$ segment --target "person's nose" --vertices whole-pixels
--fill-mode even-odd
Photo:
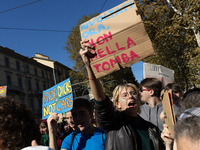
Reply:
[[[133,98],[134,97],[130,92],[128,95],[128,98]]]
[[[71,123],[73,123],[73,119],[71,117],[69,121]]]
[[[40,129],[40,133],[43,133],[43,131],[44,130]]]

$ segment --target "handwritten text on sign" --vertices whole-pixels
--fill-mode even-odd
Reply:
[[[143,63],[144,69],[144,78],[153,78],[151,77],[158,78],[162,83],[164,88],[168,83],[170,83],[174,82],[174,70],[172,70],[166,67],[159,65],[152,64],[148,63]]]
[[[113,8],[109,10],[108,11],[101,14],[97,17],[92,20],[89,21],[85,23],[80,26],[80,30],[83,31],[84,29],[84,32],[82,32],[82,38],[89,38],[87,37],[94,35],[92,34],[97,34],[104,30],[109,30],[110,26],[107,26],[107,27],[103,25],[103,21],[106,20],[107,20],[116,16],[120,13],[123,13],[127,11],[128,9],[127,10],[126,6],[130,5],[130,9],[131,8],[133,8],[133,5],[130,4],[134,3],[131,1],[127,2],[122,4],[118,7]],[[94,24],[98,24],[98,28],[95,28]],[[109,16],[110,17],[108,17],[105,16]],[[105,18],[103,17],[107,17],[106,18]],[[125,9],[122,9],[123,8]],[[115,12],[117,13],[114,13]],[[103,18],[105,19],[102,19]]]
[[[67,79],[47,90],[43,91],[43,100],[42,115],[42,119],[44,119],[48,118],[50,114],[54,112],[61,113],[71,110],[73,105],[73,97],[71,84],[69,79]]]
[[[97,70],[94,71],[100,72],[100,68],[105,71],[108,70],[110,70],[110,67],[114,68],[114,64],[118,64],[116,63],[122,64],[122,62],[125,63],[129,63],[127,62],[132,61],[136,58],[139,58],[139,56],[131,50],[129,54],[123,53],[122,52],[119,56],[118,54],[114,59],[109,59],[101,64],[102,63],[98,63],[92,66]],[[122,51],[126,49],[128,49],[132,46],[134,46],[137,44],[129,37],[127,37],[127,42],[125,46],[120,47],[117,41],[116,44],[115,42],[116,48],[112,50],[111,51],[107,45],[105,48],[98,49],[96,50],[97,56],[94,57],[97,58],[103,58],[109,55],[113,55],[114,54],[118,52],[116,51]],[[112,35],[110,31],[108,34],[104,34],[104,35],[97,38],[97,44],[100,45],[104,44],[104,42],[109,42],[107,41],[112,40]],[[93,39],[91,39],[91,41],[89,43],[96,47],[96,46],[93,41]],[[101,39],[102,37],[103,41],[99,42],[100,37]],[[91,60],[92,61],[93,61],[92,57]]]
[[[151,42],[146,32],[142,21],[140,16],[136,12],[137,8],[133,0],[129,0],[117,6],[82,24],[80,26],[81,35],[82,39],[88,38],[90,44],[92,44],[95,48],[97,55],[95,58],[91,59],[91,66],[97,78],[104,76],[120,69],[119,65],[123,67],[128,67],[133,64],[149,56],[154,54],[154,50],[153,50]]]

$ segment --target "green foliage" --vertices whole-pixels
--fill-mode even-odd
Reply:
[[[87,75],[84,63],[83,64],[82,59],[80,55],[79,56],[80,44],[81,39],[79,25],[85,22],[98,15],[97,12],[96,14],[87,16],[84,15],[81,19],[79,19],[77,24],[73,27],[67,39],[65,48],[66,50],[70,55],[70,59],[74,62],[73,71],[70,72],[70,77],[73,77],[75,83],[80,82],[81,82],[87,79]]]
[[[69,35],[68,36],[66,43],[65,50],[70,54],[70,58],[73,62],[74,63],[73,70],[76,70],[70,72],[70,77],[72,77],[74,82],[76,83],[81,82],[88,80],[87,75],[86,69],[84,64],[79,53],[80,47],[80,43],[81,39],[79,25],[85,22],[98,15],[96,12],[94,15],[84,16],[80,19],[79,19],[77,24],[73,27]],[[110,97],[112,96],[112,92],[115,86],[118,84],[125,82],[130,82],[135,84],[138,85],[138,83],[135,79],[130,67],[128,67],[108,75],[101,78],[100,79],[102,83],[104,90],[105,92],[106,90],[106,95]],[[115,83],[110,81],[115,81],[116,84],[113,84]],[[87,87],[87,83],[86,82],[85,87]]]
[[[142,18],[147,32],[152,42],[154,50],[156,54],[155,55],[144,60],[144,61],[155,64],[162,65],[171,69],[175,70],[175,82],[179,84],[182,88],[184,90],[192,86],[200,84],[200,80],[198,75],[199,73],[199,65],[197,65],[199,62],[199,58],[197,54],[199,50],[197,43],[197,39],[195,38],[193,30],[187,28],[194,27],[200,27],[200,21],[199,12],[199,2],[192,0],[185,1],[177,0],[173,0],[173,5],[177,10],[177,14],[175,11],[167,1],[159,0],[136,0],[138,11]],[[194,16],[195,14],[196,21],[194,21]]]

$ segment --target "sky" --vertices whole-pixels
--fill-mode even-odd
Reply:
[[[35,55],[35,53],[39,53],[48,56],[50,60],[55,60],[71,68],[74,66],[73,62],[69,58],[69,54],[63,48],[67,39],[68,34],[77,23],[82,16],[106,11],[122,3],[123,0],[82,0],[73,1],[65,0],[0,0],[0,46],[9,48],[22,55],[29,57],[29,58]],[[135,77],[138,82],[142,81],[143,75],[143,61],[138,62],[138,63],[131,65],[132,70]]]

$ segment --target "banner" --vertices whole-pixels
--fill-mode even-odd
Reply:
[[[71,84],[70,79],[67,79],[52,87],[51,88],[44,91],[43,92],[42,109],[42,119],[47,119],[51,113],[55,112],[59,114],[60,113],[62,113],[71,110],[73,105],[73,96]]]
[[[0,96],[6,96],[7,88],[7,86],[0,86]]]
[[[143,63],[144,76],[142,77],[147,78],[152,78],[150,77],[158,78],[161,82],[162,80],[163,87],[164,87],[169,83],[175,82],[174,81],[174,70],[172,70],[163,66],[159,65],[152,64],[148,63]]]
[[[80,30],[82,39],[88,39],[90,44],[92,44],[95,48],[97,55],[95,58],[91,59],[91,66],[97,78],[104,76],[120,69],[119,65],[123,67],[123,68],[128,67],[133,64],[151,55],[154,55],[154,51],[150,40],[146,32],[142,21],[140,16],[137,12],[137,8],[135,3],[133,0],[129,0],[124,2],[121,4],[107,11],[100,14],[99,16],[95,17],[88,21],[80,25]]]

